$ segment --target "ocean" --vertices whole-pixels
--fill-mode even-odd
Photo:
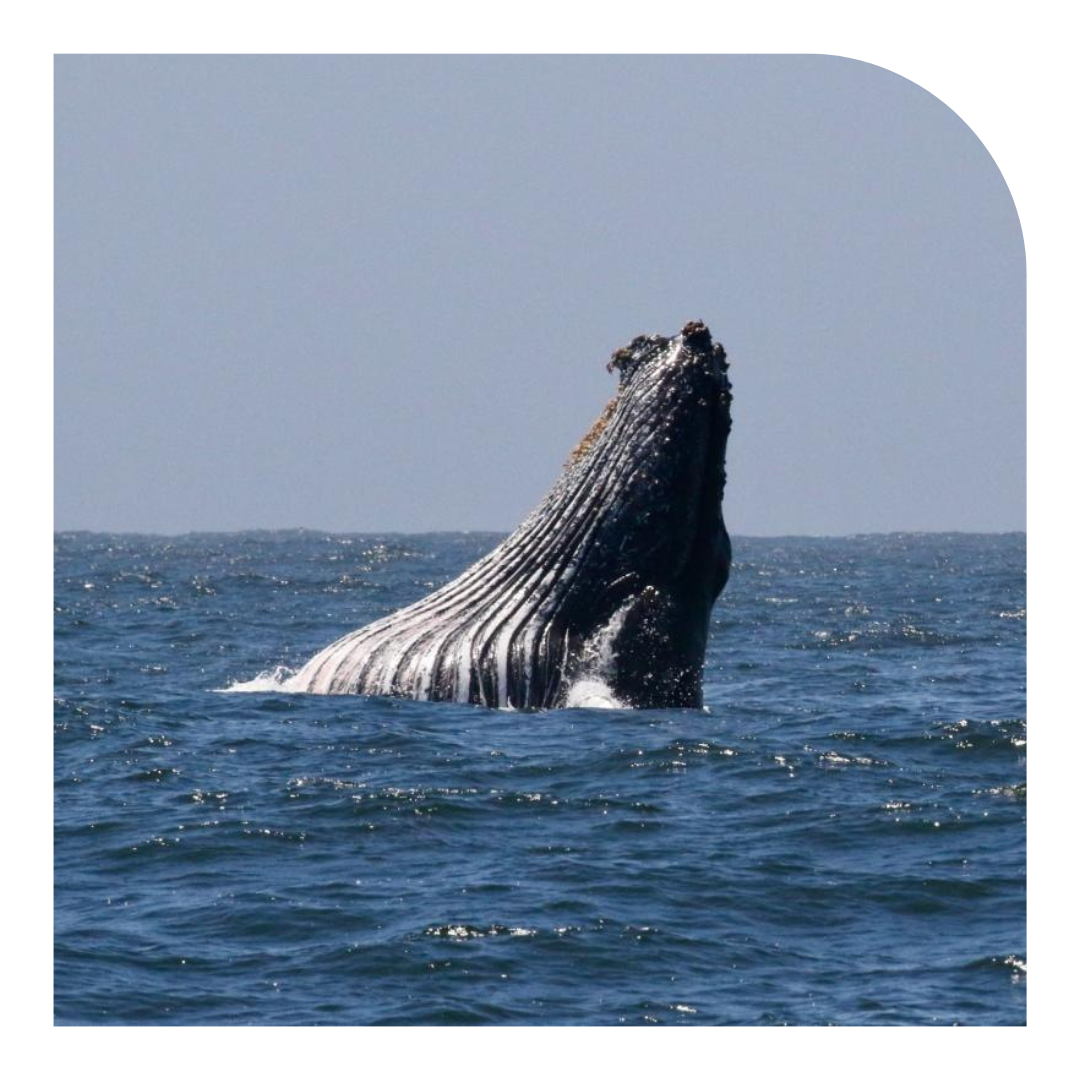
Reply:
[[[731,580],[714,609],[701,710],[635,711],[609,707],[519,713],[452,704],[281,693],[287,675],[337,636],[427,594],[495,545],[498,534],[349,535],[288,531],[155,537],[62,532],[55,537],[54,1020],[61,1025],[640,1025],[1023,1025],[1026,1021],[1025,535],[897,534],[826,538],[736,538]]]

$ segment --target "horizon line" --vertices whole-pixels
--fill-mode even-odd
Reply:
[[[432,529],[372,529],[340,530],[309,526],[257,526],[238,528],[201,528],[177,531],[166,531],[115,529],[59,528],[53,527],[53,537],[66,534],[168,538],[195,536],[241,535],[247,533],[311,533],[335,536],[424,536],[447,535],[496,535],[509,536],[515,529],[482,528]],[[865,530],[839,533],[799,533],[795,532],[755,533],[732,532],[732,538],[749,539],[841,539],[876,536],[958,535],[985,536],[1027,535],[1027,527],[1003,529],[965,529],[961,528]]]

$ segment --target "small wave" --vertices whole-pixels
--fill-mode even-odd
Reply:
[[[1027,744],[1026,733],[1026,720],[1022,718],[975,720],[965,718],[938,726],[932,737],[938,737],[964,751],[1002,750],[1011,751],[1025,748]]]
[[[838,628],[817,629],[809,631],[809,640],[793,642],[789,647],[796,649],[840,649],[852,647],[865,651],[874,651],[901,646],[950,646],[965,643],[966,639],[960,634],[935,630],[917,626],[906,620],[884,622],[876,621],[863,625],[856,629]]]
[[[494,936],[527,937],[535,937],[539,932],[535,929],[495,924],[486,927],[463,924],[447,924],[438,926],[428,927],[423,933],[428,936],[462,939],[478,938]]]
[[[969,969],[978,970],[990,970],[1003,968],[1010,973],[1012,980],[1016,982],[1026,979],[1027,971],[1027,959],[1025,955],[1010,954],[1005,956],[990,956],[974,961],[967,965]]]
[[[279,666],[270,671],[263,671],[248,681],[235,681],[227,686],[214,691],[220,693],[300,693],[300,689],[291,683],[297,671],[285,666]]]

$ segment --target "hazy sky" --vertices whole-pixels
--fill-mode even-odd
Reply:
[[[725,515],[734,534],[1025,528],[1024,252],[1019,223],[1005,182],[979,140],[945,104],[901,76],[861,62],[822,56],[614,57],[97,57],[60,57],[56,67],[56,527],[159,532],[298,526],[355,531],[512,528],[549,488],[567,454],[615,389],[606,357],[638,333],[673,333],[690,318],[704,318],[730,353],[735,400]]]

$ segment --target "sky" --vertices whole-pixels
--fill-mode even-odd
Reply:
[[[675,333],[688,319],[703,318],[728,351],[735,396],[724,517],[735,535],[830,535],[899,530],[1008,531],[1025,527],[1025,277],[1023,237],[1007,184],[975,133],[944,103],[904,77],[867,63],[827,56],[483,57],[59,56],[55,73],[55,527],[146,532],[304,527],[342,531],[510,530],[539,501],[616,386],[604,367],[610,352],[640,333]]]

